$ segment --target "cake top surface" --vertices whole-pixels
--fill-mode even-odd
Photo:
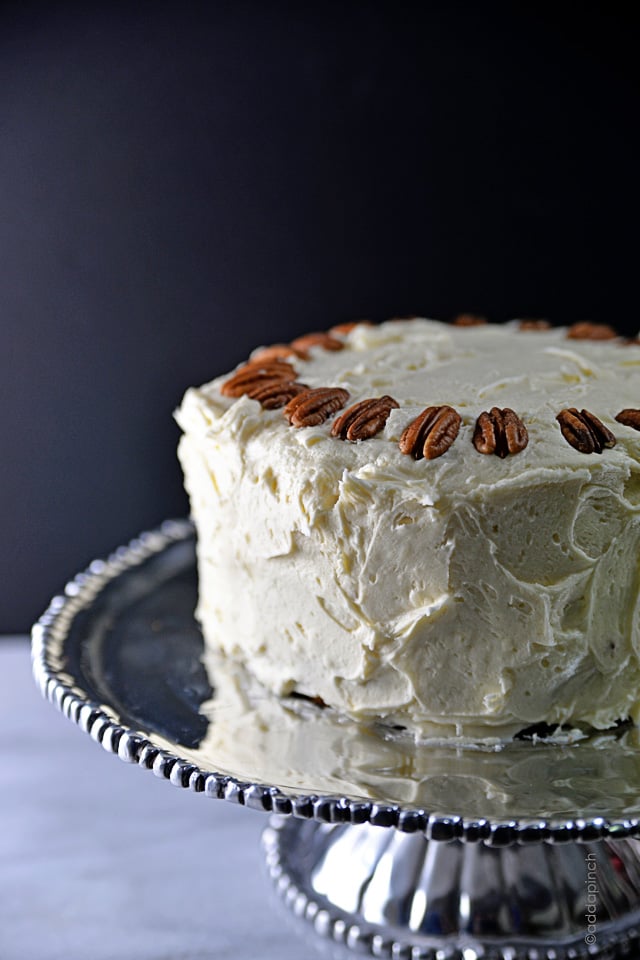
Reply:
[[[615,422],[617,413],[640,404],[640,347],[620,340],[571,339],[566,328],[521,330],[517,322],[461,327],[425,319],[387,321],[379,325],[358,324],[339,338],[343,348],[328,350],[319,345],[306,350],[306,360],[291,356],[297,379],[311,388],[340,387],[349,392],[345,407],[371,397],[391,396],[398,404],[377,436],[353,443],[331,436],[332,417],[317,426],[291,427],[281,409],[264,410],[256,400],[224,396],[220,391],[231,375],[219,377],[200,389],[188,391],[178,418],[183,429],[216,433],[229,430],[249,446],[265,447],[266,458],[286,458],[293,470],[302,461],[317,464],[339,477],[345,469],[365,482],[420,484],[468,496],[488,485],[544,482],[547,471],[606,471],[609,464],[640,460],[640,433],[631,426]],[[428,406],[451,405],[462,418],[457,440],[437,459],[416,461],[399,450],[398,443],[406,426]],[[505,458],[480,455],[472,442],[478,416],[494,407],[512,409],[527,427],[527,448]],[[565,408],[587,409],[615,436],[617,443],[601,455],[587,456],[564,438],[556,416]]]

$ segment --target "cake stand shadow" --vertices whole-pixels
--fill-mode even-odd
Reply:
[[[472,749],[445,743],[418,745],[401,734],[357,725],[304,701],[284,702],[254,688],[240,669],[204,656],[202,638],[193,617],[196,587],[193,529],[187,521],[170,521],[88,568],[67,585],[33,629],[33,673],[44,695],[108,751],[150,770],[179,787],[270,813],[262,841],[269,873],[288,906],[320,934],[355,951],[379,957],[415,960],[568,960],[583,957],[636,957],[640,951],[640,802],[640,747],[633,729],[577,742],[515,742],[500,749]]]

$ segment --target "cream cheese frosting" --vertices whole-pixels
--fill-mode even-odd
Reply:
[[[435,724],[442,735],[507,736],[536,722],[582,724],[605,730],[619,719],[640,714],[640,569],[640,432],[614,421],[618,411],[640,405],[640,347],[567,338],[565,328],[524,333],[514,324],[462,328],[421,319],[358,326],[342,337],[343,350],[309,349],[308,359],[293,359],[298,378],[310,387],[333,386],[349,390],[349,404],[386,393],[398,401],[381,432],[371,439],[349,442],[331,436],[331,418],[318,426],[291,427],[280,409],[265,411],[255,399],[225,397],[220,391],[229,374],[186,394],[176,417],[184,433],[178,447],[197,531],[200,590],[198,612],[207,645],[248,666],[260,682],[280,696],[296,689],[358,719],[382,718],[421,734]],[[427,405],[452,405],[463,419],[457,440],[440,458],[416,461],[397,447],[402,431]],[[471,440],[478,415],[494,406],[512,408],[527,426],[527,448],[503,459],[478,453]],[[600,455],[582,453],[565,441],[555,416],[566,407],[587,408],[616,436],[617,444]]]

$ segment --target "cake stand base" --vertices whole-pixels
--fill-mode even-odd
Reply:
[[[586,957],[637,957],[640,952],[640,841],[629,839],[579,843],[496,846],[479,843],[429,841],[421,834],[408,834],[371,825],[330,824],[273,817],[263,836],[268,871],[292,912],[312,923],[318,933],[361,953],[400,960],[564,960]]]

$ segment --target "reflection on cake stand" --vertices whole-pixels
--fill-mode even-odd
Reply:
[[[34,629],[34,674],[44,694],[109,751],[147,768],[176,785],[272,813],[263,837],[269,871],[289,906],[323,934],[358,951],[381,957],[432,960],[542,960],[635,955],[640,944],[640,826],[640,747],[633,729],[575,742],[513,742],[500,749],[416,743],[401,734],[357,725],[302,700],[278,700],[258,688],[237,666],[203,657],[202,639],[193,617],[196,586],[193,531],[187,522],[171,522],[90,567],[57,596]]]

